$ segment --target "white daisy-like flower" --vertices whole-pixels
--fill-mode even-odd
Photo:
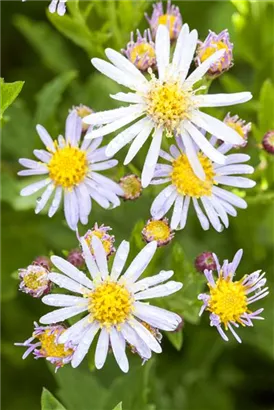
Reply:
[[[151,184],[159,185],[157,184],[170,183],[167,187],[163,189],[153,202],[151,208],[151,214],[154,219],[161,219],[170,209],[174,204],[171,222],[171,229],[183,229],[186,224],[189,207],[192,202],[198,218],[204,230],[209,230],[210,224],[219,232],[223,230],[223,225],[227,228],[229,224],[228,215],[235,216],[237,215],[236,207],[245,209],[247,205],[246,201],[235,194],[219,186],[224,185],[240,188],[251,188],[255,186],[255,181],[236,175],[239,174],[252,174],[255,169],[251,166],[243,163],[248,161],[251,158],[245,154],[231,154],[225,156],[225,165],[221,165],[208,159],[196,146],[197,157],[205,173],[205,180],[199,179],[194,173],[187,156],[185,147],[180,136],[176,136],[177,145],[171,145],[169,154],[161,149],[160,156],[169,162],[169,164],[157,164]],[[216,149],[219,153],[226,154],[232,147],[232,145],[224,143]],[[210,143],[216,143],[216,137],[211,137]],[[204,211],[199,205],[202,204]]]
[[[128,372],[129,364],[125,351],[126,343],[134,347],[141,357],[145,360],[149,359],[153,351],[157,353],[161,352],[161,346],[153,335],[155,332],[149,331],[150,327],[173,332],[181,321],[181,317],[176,314],[149,304],[143,300],[170,295],[182,288],[182,283],[171,281],[164,283],[173,275],[173,271],[162,271],[157,275],[138,280],[150,262],[157,248],[157,243],[153,241],[145,246],[122,274],[129,252],[129,242],[123,241],[120,245],[115,255],[111,271],[109,272],[105,250],[100,240],[95,235],[92,239],[93,257],[85,240],[81,239],[83,253],[91,279],[67,261],[57,256],[51,258],[53,263],[63,274],[51,272],[49,276],[51,281],[60,287],[82,295],[76,296],[61,294],[51,294],[41,299],[45,304],[62,308],[45,315],[39,320],[43,324],[58,323],[85,312],[85,316],[65,331],[59,338],[60,343],[77,345],[72,361],[72,367],[77,367],[85,357],[96,334],[100,332],[95,354],[95,364],[98,369],[103,368],[110,346],[117,362],[123,372]]]
[[[46,187],[45,191],[37,201],[35,213],[39,213],[45,206],[53,194],[53,198],[47,215],[51,217],[55,214],[61,203],[63,193],[64,197],[64,211],[66,220],[70,228],[75,230],[79,221],[84,224],[87,224],[89,215],[91,211],[93,198],[101,207],[106,208],[120,206],[120,201],[117,195],[123,195],[123,191],[119,185],[108,178],[98,173],[97,171],[109,169],[117,165],[117,160],[109,160],[105,153],[105,147],[98,148],[102,141],[102,137],[92,142],[88,140],[80,141],[82,130],[82,121],[74,109],[67,117],[66,125],[65,138],[59,135],[58,140],[53,141],[46,129],[38,124],[36,128],[38,133],[47,150],[34,150],[34,154],[39,161],[21,158],[18,163],[29,169],[17,172],[19,176],[40,175],[47,175],[41,181],[33,183],[22,190],[20,195],[25,196],[30,195]]]
[[[198,35],[196,30],[189,31],[189,26],[185,23],[179,34],[171,64],[170,60],[170,40],[169,31],[166,26],[160,25],[157,30],[155,46],[158,75],[158,79],[152,74],[149,80],[128,59],[112,49],[106,49],[106,55],[112,64],[97,58],[92,59],[92,64],[101,72],[118,83],[129,88],[134,92],[126,93],[122,92],[110,96],[119,101],[130,103],[129,106],[101,112],[93,113],[85,118],[84,122],[98,127],[87,134],[86,138],[95,138],[109,134],[137,120],[137,121],[118,134],[108,145],[106,151],[106,156],[112,156],[128,143],[133,142],[123,164],[128,164],[134,157],[152,133],[152,138],[150,147],[146,157],[142,174],[142,186],[147,188],[152,178],[160,150],[163,133],[170,137],[179,132],[186,148],[186,154],[195,173],[200,179],[205,179],[205,174],[194,148],[194,143],[198,145],[205,155],[217,163],[224,164],[225,158],[223,154],[215,149],[201,132],[200,128],[220,137],[223,141],[236,145],[243,144],[243,139],[236,131],[219,120],[201,111],[202,107],[230,106],[239,103],[244,103],[252,98],[251,92],[206,95],[196,94],[199,88],[195,89],[195,85],[202,79],[212,65],[223,57],[225,50],[219,50],[207,59],[187,77],[196,48]]]

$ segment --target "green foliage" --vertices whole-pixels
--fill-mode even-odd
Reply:
[[[43,390],[41,398],[41,410],[66,410],[64,406],[45,388],[43,388]]]
[[[259,124],[259,128],[262,135],[263,135],[268,131],[274,129],[274,87],[272,82],[269,79],[264,82],[260,92],[259,103],[260,103],[258,120]]]
[[[0,120],[2,120],[4,112],[14,101],[17,97],[21,91],[24,84],[24,81],[18,81],[11,83],[5,83],[3,78],[0,79],[1,93],[1,105],[0,116]]]
[[[122,402],[121,402],[116,405],[118,406],[114,406],[116,407],[112,410],[122,410]]]

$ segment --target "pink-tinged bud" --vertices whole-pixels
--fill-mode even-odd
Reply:
[[[127,200],[134,200],[140,197],[140,196],[142,192],[142,187],[140,178],[136,175],[132,174],[124,176],[120,179],[119,184],[122,189],[123,189],[124,193],[123,199]]]
[[[233,49],[233,45],[230,41],[228,30],[227,29],[218,34],[210,30],[208,35],[204,42],[199,41],[195,60],[196,65],[199,66],[218,50],[224,49],[225,51],[224,55],[217,62],[213,63],[207,73],[210,77],[214,78],[220,75],[231,68],[233,64],[233,55],[232,53]]]
[[[166,14],[164,11],[162,2],[159,2],[153,5],[153,12],[150,18],[146,13],[145,16],[150,26],[152,33],[154,39],[159,25],[165,25],[169,30],[171,40],[176,40],[179,34],[182,27],[182,17],[180,12],[179,7],[171,4],[171,0],[168,0],[167,5]]]
[[[19,290],[30,295],[35,298],[39,298],[44,295],[50,292],[52,284],[48,277],[49,271],[41,265],[30,265],[25,269],[19,269],[19,278],[21,281],[19,286]]]
[[[38,265],[43,267],[49,271],[51,270],[52,264],[49,258],[45,256],[38,256],[33,262],[32,264],[34,265]]]
[[[115,236],[113,235],[109,235],[108,232],[109,231],[113,229],[111,227],[102,225],[101,224],[100,228],[96,222],[94,226],[91,230],[88,230],[84,236],[84,238],[88,245],[90,249],[92,254],[93,254],[92,242],[92,238],[95,236],[99,238],[101,241],[103,245],[107,258],[115,252],[114,241],[115,243]]]
[[[127,45],[126,49],[121,50],[124,55],[141,71],[147,71],[149,68],[154,69],[156,64],[155,46],[152,40],[151,34],[149,29],[144,31],[143,37],[138,29],[137,32],[137,39],[138,40],[134,41],[134,34],[135,33],[131,32],[131,37],[130,41]]]
[[[273,155],[274,153],[274,130],[269,130],[264,136],[262,142],[263,147],[268,153]]]
[[[211,252],[203,252],[203,253],[197,256],[195,260],[195,269],[203,274],[205,269],[210,270],[216,270],[216,263]]]
[[[160,247],[165,245],[169,243],[173,238],[175,234],[174,234],[169,225],[169,222],[167,218],[164,218],[160,220],[149,219],[142,231],[142,235],[144,239],[146,242],[157,241],[157,246]]]
[[[71,264],[80,269],[85,265],[85,261],[82,255],[82,253],[80,249],[74,249],[70,251],[67,257],[67,259]]]
[[[224,119],[224,123],[229,126],[233,129],[242,137],[244,142],[240,145],[234,146],[235,148],[244,147],[247,145],[248,141],[248,135],[251,130],[251,123],[246,123],[246,121],[241,119],[238,115],[230,116],[229,112]]]

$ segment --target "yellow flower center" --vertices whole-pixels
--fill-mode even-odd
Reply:
[[[36,290],[43,286],[46,286],[48,283],[48,281],[46,273],[44,271],[41,271],[37,272],[31,272],[26,275],[23,277],[23,281],[26,287],[33,290]]]
[[[49,174],[50,178],[54,181],[55,184],[63,187],[69,189],[78,184],[84,179],[87,174],[88,170],[88,163],[87,159],[86,152],[81,150],[77,147],[72,147],[68,145],[63,148],[57,148],[48,164]]]
[[[171,173],[172,184],[176,186],[177,190],[180,194],[198,198],[202,196],[210,196],[212,192],[212,188],[214,184],[214,172],[213,168],[212,163],[209,159],[205,157],[200,153],[198,153],[198,157],[203,168],[205,173],[206,177],[204,181],[200,180],[194,173],[186,155],[184,154],[180,155],[177,159],[172,162],[173,169]]]
[[[213,313],[219,316],[222,323],[227,327],[229,321],[241,323],[240,316],[244,313],[248,311],[247,304],[247,298],[245,292],[245,288],[242,284],[242,279],[241,281],[231,282],[229,276],[226,280],[221,276],[216,283],[216,287],[209,286],[210,290],[210,295],[211,297],[208,306],[208,310]]]
[[[232,121],[226,121],[226,125],[227,125],[233,129],[243,138],[245,137],[245,133],[242,126],[238,123],[236,123]]]
[[[165,15],[161,15],[158,19],[158,25],[165,25],[169,28],[169,32],[171,40],[172,40],[175,38],[174,31],[176,20],[176,16],[167,14],[163,14]],[[178,26],[178,30],[180,30],[181,26]]]
[[[222,49],[226,49],[227,52],[228,50],[228,46],[222,41],[212,41],[212,46],[207,47],[206,49],[201,52],[200,59],[202,63],[217,51]],[[224,60],[224,57],[221,59]]]
[[[136,44],[132,49],[130,53],[130,60],[133,64],[134,63],[136,62],[136,66],[140,69],[142,69],[144,64],[145,60],[149,59],[149,61],[153,60],[156,56],[154,48],[151,44],[147,43],[139,43],[141,44]]]
[[[88,295],[89,301],[88,309],[91,315],[92,320],[97,320],[101,325],[108,328],[112,326],[121,324],[130,317],[131,313],[133,309],[133,301],[131,296],[128,290],[122,285],[114,282],[106,281],[98,286],[95,290]]]
[[[85,239],[90,249],[92,254],[93,254],[93,251],[91,243],[92,241],[92,237],[94,236],[98,237],[101,241],[103,245],[103,246],[107,256],[108,255],[111,253],[112,249],[112,243],[110,239],[102,239],[105,234],[105,233],[99,230],[95,230],[90,233],[88,233],[85,237]]]
[[[64,358],[72,354],[74,350],[70,349],[65,349],[65,348],[64,344],[58,344],[56,341],[56,337],[62,334],[65,330],[65,329],[61,332],[58,330],[52,331],[51,329],[47,329],[46,331],[35,337],[40,340],[41,344],[41,352],[47,357],[55,357]]]
[[[148,115],[153,119],[157,126],[163,126],[170,134],[174,131],[179,131],[179,127],[182,120],[187,119],[189,115],[189,109],[191,105],[190,92],[182,90],[180,82],[175,80],[169,80],[162,82],[154,78],[151,81],[151,87],[146,97]]]
[[[165,221],[157,220],[153,221],[149,221],[145,228],[146,232],[146,236],[154,238],[153,239],[153,240],[160,241],[165,241],[169,239],[170,233],[170,229],[168,225]]]

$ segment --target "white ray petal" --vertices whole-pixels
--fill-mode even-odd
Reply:
[[[122,279],[126,279],[129,284],[134,283],[139,278],[150,262],[154,255],[156,251],[157,247],[157,243],[156,241],[152,241],[145,246],[133,260],[123,276],[122,275]]]
[[[135,319],[132,319],[130,325],[131,323],[132,328],[136,331],[139,336],[151,350],[157,353],[161,353],[162,349],[160,345],[157,341],[153,336],[150,331],[143,326],[140,322]]]
[[[151,121],[147,120],[148,121],[144,124],[143,128],[133,141],[130,147],[126,157],[124,161],[124,165],[128,165],[139,151],[144,144],[148,138],[154,126],[154,125]]]
[[[169,31],[165,25],[160,24],[158,27],[156,34],[155,45],[156,58],[159,77],[161,81],[164,77],[169,63],[170,51],[170,40]]]
[[[109,348],[109,332],[105,329],[107,328],[102,328],[98,340],[95,353],[95,365],[97,369],[101,369],[104,365],[106,360]]]
[[[162,297],[167,296],[174,293],[178,291],[182,288],[183,284],[178,282],[172,281],[168,282],[148,289],[135,294],[135,300],[149,299],[157,297]]]
[[[233,105],[241,103],[244,103],[248,101],[252,98],[252,94],[249,92],[238,92],[240,93],[220,94],[213,94],[201,95],[203,94],[193,96],[192,101],[200,107],[211,107],[226,106]]]
[[[129,365],[127,357],[125,351],[125,345],[123,336],[117,332],[116,328],[111,328],[110,333],[110,340],[114,356],[118,365],[124,373],[127,373],[129,369]]]
[[[54,266],[56,266],[59,270],[72,279],[78,282],[79,284],[89,288],[92,289],[94,288],[92,281],[82,272],[66,260],[58,256],[53,256],[52,255],[51,260]]]
[[[70,306],[70,307],[61,308],[42,316],[39,321],[43,324],[50,324],[57,323],[75,316],[87,310],[87,306],[82,306],[78,307],[74,306]]]
[[[54,143],[51,137],[47,131],[43,126],[38,124],[36,127],[37,133],[38,133],[41,140],[44,144],[47,149],[47,150],[55,152],[55,148]]]
[[[108,268],[106,256],[106,252],[105,251],[102,243],[98,237],[94,236],[92,238],[92,246],[94,253],[95,258],[97,265],[102,277],[102,279],[106,279],[108,275]]]
[[[145,189],[148,186],[153,176],[155,168],[159,155],[162,140],[162,136],[163,132],[162,128],[157,128],[159,129],[155,129],[155,131],[152,137],[152,141],[149,150],[147,154],[142,172],[141,181],[142,181],[142,185]]]
[[[199,220],[201,225],[204,230],[208,230],[210,226],[207,218],[201,209],[196,198],[193,197],[192,199],[195,211],[196,211],[196,214]]]
[[[43,297],[42,300],[43,303],[49,306],[61,307],[78,306],[86,306],[87,308],[88,300],[89,299],[85,298],[76,296],[60,294],[51,294]]]
[[[51,179],[50,178],[46,178],[46,179],[39,181],[29,185],[21,190],[20,195],[23,196],[27,196],[31,195],[36,192],[48,185],[51,181]]]
[[[183,46],[181,53],[180,65],[179,67],[181,74],[181,82],[184,82],[188,74],[191,63],[197,46],[198,34],[197,30],[192,30],[187,37]]]
[[[130,246],[129,242],[125,241],[122,241],[117,250],[115,255],[111,272],[111,279],[115,281],[118,279],[123,269],[127,259],[129,253],[130,247]]]
[[[54,197],[48,212],[48,216],[51,217],[55,214],[58,209],[61,202],[62,196],[62,187],[57,187],[55,193]]]
[[[149,277],[142,279],[135,283],[132,287],[132,291],[135,293],[141,290],[144,290],[150,287],[158,284],[163,282],[167,280],[171,277],[173,276],[174,272],[170,270],[171,271],[164,271],[164,270],[159,272],[159,274]]]
[[[187,157],[191,166],[193,171],[198,178],[202,180],[205,180],[206,176],[203,168],[197,155],[197,153],[193,143],[187,131],[185,130],[183,125],[181,125],[181,138],[184,144],[186,152]]]
[[[74,369],[75,368],[80,364],[88,352],[88,351],[95,336],[99,329],[99,324],[95,322],[90,325],[84,334],[79,343],[73,355],[72,362],[71,360],[71,365]]]
[[[143,83],[147,83],[148,81],[145,76],[141,73],[135,65],[124,56],[120,53],[110,48],[105,49],[105,53],[109,60],[119,69],[123,72],[125,72],[134,77],[135,81],[137,81]]]
[[[82,237],[80,240],[86,265],[92,278],[93,279],[97,278],[99,274],[99,270],[94,258],[91,253],[90,249],[85,239]]]
[[[35,210],[36,215],[37,214],[44,208],[48,201],[52,193],[55,189],[55,185],[53,183],[49,185],[48,185],[46,189],[43,193],[40,199],[37,199],[36,203],[37,203]]]
[[[244,141],[242,137],[233,129],[227,125],[223,122],[205,113],[200,111],[192,112],[191,121],[197,126],[202,128],[208,132],[216,136],[220,139],[228,143],[235,145],[241,145]]]
[[[50,272],[48,276],[48,277],[52,282],[60,287],[68,290],[72,292],[83,294],[88,294],[90,291],[90,289],[78,283],[64,275],[59,273],[54,272]]]
[[[124,102],[133,103],[143,103],[144,101],[144,100],[143,96],[136,93],[127,93],[119,92],[116,94],[110,94],[110,96],[112,99]]]

